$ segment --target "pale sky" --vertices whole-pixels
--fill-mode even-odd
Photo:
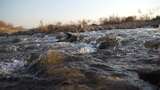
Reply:
[[[138,12],[139,8],[144,14],[145,12],[151,9],[155,9],[160,8],[160,0],[0,0],[0,20],[1,20],[12,23],[12,24],[17,25],[21,25],[25,27],[34,27],[38,25],[39,25],[40,20],[42,20],[46,23],[51,23],[59,21],[65,22],[81,20],[82,19],[88,19],[95,20],[101,17],[107,17],[112,15],[123,16],[135,15],[139,15]],[[159,10],[155,13],[159,14],[160,12],[159,13],[160,10]]]

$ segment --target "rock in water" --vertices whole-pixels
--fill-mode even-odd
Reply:
[[[46,54],[41,56],[39,60],[37,60],[37,62],[33,65],[32,66],[30,69],[34,69],[30,71],[36,70],[33,72],[42,71],[42,74],[44,74],[48,76],[55,76],[51,74],[56,74],[54,73],[58,71],[56,70],[63,70],[58,68],[61,68],[66,69],[65,66],[65,64],[69,62],[69,61],[76,60],[75,57],[69,56],[69,55],[59,51],[55,50],[48,50]],[[31,61],[30,63],[32,63]],[[66,71],[65,69],[64,71]]]
[[[61,34],[57,36],[57,39],[59,39],[59,42],[74,42],[78,40],[77,38],[79,38],[77,36],[67,32],[63,33],[59,33]]]
[[[47,51],[48,52],[41,54],[43,55],[40,55],[38,59],[34,60],[28,60],[27,72],[34,74],[40,71],[42,71],[42,74],[47,74],[48,70],[50,70],[50,68],[54,67],[56,65],[62,64],[65,60],[66,59],[64,53],[59,52],[59,51],[54,50],[51,50]]]
[[[57,51],[51,50],[50,50],[46,53],[48,54],[44,57],[41,58],[44,59],[40,61],[40,64],[45,65],[49,65],[52,64],[50,65],[58,64],[62,63],[64,61],[65,57],[65,55],[64,54]]]
[[[99,44],[98,48],[101,49],[105,49],[110,47],[114,47],[118,45],[118,40],[115,38],[107,37],[102,38],[98,39]]]
[[[145,48],[158,49],[160,46],[160,39],[156,39],[154,40],[150,40],[145,42],[144,45]]]
[[[149,82],[150,83],[159,87],[160,87],[160,70],[156,70],[158,71],[146,72],[140,72],[138,73],[140,78],[144,80]]]

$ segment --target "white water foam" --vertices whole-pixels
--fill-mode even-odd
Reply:
[[[13,59],[9,62],[0,62],[0,74],[4,74],[2,75],[6,74],[10,74],[15,71],[21,68],[25,65],[25,61],[21,60],[23,61],[19,60]]]

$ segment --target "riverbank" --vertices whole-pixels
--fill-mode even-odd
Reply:
[[[127,17],[123,18],[119,17],[113,17],[108,19],[107,17],[105,20],[105,18],[99,22],[99,24],[90,23],[90,25],[87,21],[83,20],[77,24],[76,23],[70,24],[63,24],[65,25],[59,24],[61,23],[55,24],[43,25],[42,21],[41,24],[39,27],[29,29],[25,29],[21,27],[17,27],[9,26],[3,22],[1,26],[0,27],[0,35],[18,35],[20,34],[25,35],[31,35],[35,33],[45,33],[49,34],[49,33],[66,32],[73,32],[77,33],[89,31],[109,30],[116,29],[128,29],[145,28],[158,28],[160,25],[160,17],[158,16],[154,18],[150,19],[136,19],[136,17],[132,16]]]

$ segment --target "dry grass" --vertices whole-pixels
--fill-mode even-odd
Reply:
[[[8,33],[9,34],[21,31],[25,30],[22,28],[24,27],[18,26],[20,27],[15,27],[11,24],[9,24],[3,21],[0,21],[0,33]]]
[[[23,30],[14,29],[2,28],[0,28],[0,33],[8,33],[9,34],[21,31]]]
[[[30,28],[30,32],[36,33],[37,32],[48,33],[65,32],[77,32],[77,33],[81,32],[97,30],[112,29],[128,29],[135,28],[152,27],[158,27],[160,22],[160,16],[157,16],[153,18],[151,18],[143,16],[140,18],[135,17],[137,16],[120,17],[116,16],[111,16],[108,18],[101,18],[98,22],[94,22],[90,23],[92,21],[88,20],[82,20],[77,23],[67,24],[60,24],[62,23],[57,24],[53,24],[45,25],[41,22],[39,27],[31,29]],[[14,27],[13,25],[6,23],[2,21],[0,21],[0,33],[13,33],[21,31],[23,32],[23,28],[21,27]],[[24,30],[24,33],[27,33],[27,31],[25,32]]]
[[[63,63],[65,58],[64,54],[57,51],[51,50],[50,49],[47,53],[46,57],[42,58],[44,60],[41,60],[40,64],[45,65],[51,65]]]

